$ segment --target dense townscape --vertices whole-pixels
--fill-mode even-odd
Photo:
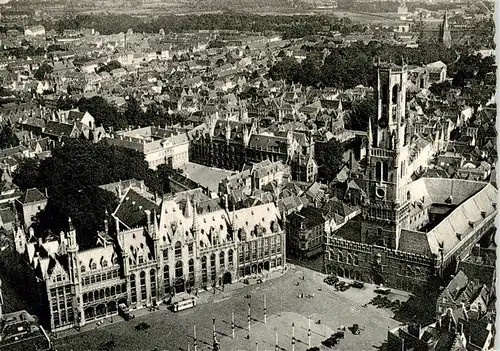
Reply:
[[[146,1],[20,2],[0,6],[0,350],[292,350],[367,349],[402,350],[495,350],[495,226],[497,210],[495,103],[496,72],[491,4],[360,1],[276,1],[277,13],[251,13],[252,2],[176,2]],[[213,12],[218,3],[223,11]]]

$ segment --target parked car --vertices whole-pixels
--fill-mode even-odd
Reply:
[[[145,330],[151,327],[150,326],[150,325],[146,323],[142,322],[140,323],[136,326],[135,327],[136,330],[140,331]]]
[[[344,291],[345,291],[350,288],[350,284],[346,282],[341,281],[337,283],[336,284],[337,289],[343,292]]]
[[[360,289],[364,287],[364,283],[359,281],[355,281],[351,283],[351,286],[355,288],[359,288]]]
[[[375,293],[383,295],[388,295],[391,291],[391,289],[385,288],[378,288],[374,290]]]
[[[324,279],[324,282],[329,285],[335,285],[339,280],[340,279],[336,276],[329,276]]]

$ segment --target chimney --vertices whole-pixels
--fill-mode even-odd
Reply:
[[[148,226],[148,228],[151,223],[151,211],[149,210],[145,210],[144,212],[146,216]]]
[[[48,198],[48,191],[46,187],[45,190],[45,197]]]
[[[486,216],[486,211],[481,211],[481,215],[484,219]]]

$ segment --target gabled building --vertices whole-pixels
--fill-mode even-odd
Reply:
[[[157,305],[163,302],[170,304],[174,299],[195,298],[196,290],[225,285],[252,275],[262,276],[267,271],[282,269],[286,261],[284,223],[281,215],[273,203],[232,211],[222,208],[215,202],[197,190],[183,192],[171,197],[166,197],[158,204],[129,188],[112,215],[117,234],[110,235],[108,217],[104,222],[105,231],[98,234],[98,241],[94,248],[80,251],[77,241],[77,234],[70,220],[68,231],[55,238],[32,240],[33,229],[28,239],[24,231],[15,231],[15,242],[20,243],[18,253],[31,267],[30,284],[37,289],[42,319],[53,332],[79,326],[117,314],[118,305],[122,303],[134,309]]]

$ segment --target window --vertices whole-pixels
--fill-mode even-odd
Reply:
[[[353,258],[353,264],[355,265],[359,265],[359,259],[358,255],[354,255]]]
[[[177,242],[175,245],[175,258],[178,259],[182,257],[182,247],[180,242]]]
[[[138,258],[138,264],[142,264],[144,263],[144,259],[143,255],[139,255]]]
[[[194,260],[192,259],[190,259],[188,263],[188,269],[189,273],[194,273]]]
[[[231,248],[228,252],[228,263],[231,264],[233,263],[233,251]]]
[[[219,264],[222,270],[223,268],[224,270],[225,262],[225,252],[223,251],[221,251],[219,255]]]
[[[103,260],[102,265],[103,268],[105,268],[109,265],[108,264],[107,260]]]
[[[164,266],[163,278],[164,290],[165,294],[169,293],[170,291],[170,287],[169,270],[169,266],[167,265],[168,266]]]
[[[163,250],[163,259],[166,260],[168,259],[168,249],[164,249],[166,250]]]
[[[150,272],[150,282],[151,294],[152,298],[156,298],[156,273],[154,269],[153,268]]]
[[[176,264],[175,269],[175,277],[177,278],[181,278],[183,275],[183,266],[182,261],[178,261]]]
[[[131,296],[131,299],[132,303],[138,302],[137,301],[137,296],[136,285],[135,276],[133,273],[130,277]]]
[[[202,281],[205,285],[207,282],[207,260],[206,256],[203,256],[202,259]]]
[[[95,270],[97,267],[96,263],[94,262],[92,262],[90,266],[91,270]]]
[[[143,270],[140,274],[140,280],[141,296],[141,300],[146,300],[147,296],[146,287],[146,274]]]
[[[194,252],[193,243],[189,243],[188,246],[188,251],[189,255],[193,255]]]
[[[86,269],[84,265],[82,265],[81,268],[81,273],[85,273]]]
[[[343,256],[342,252],[339,251],[338,254],[338,262],[343,262]]]

